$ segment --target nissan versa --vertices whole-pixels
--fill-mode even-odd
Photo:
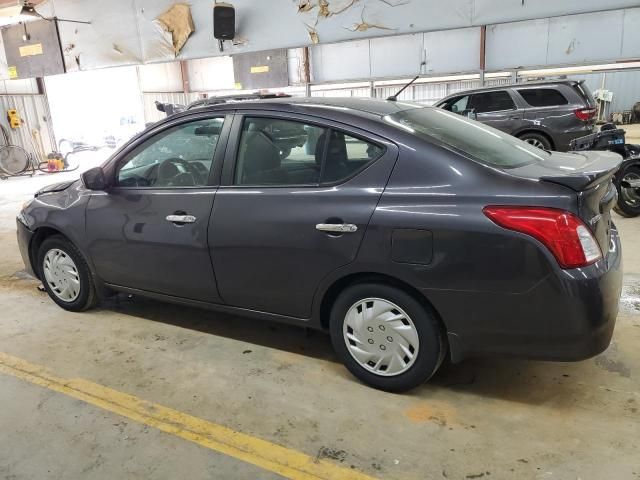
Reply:
[[[42,282],[53,301],[72,312],[88,309],[109,292],[118,291],[329,331],[338,356],[355,376],[373,387],[402,392],[431,378],[447,354],[455,363],[468,356],[496,354],[551,360],[580,360],[601,353],[610,342],[617,313],[622,273],[620,239],[609,213],[617,198],[611,180],[622,159],[608,152],[550,153],[482,124],[447,111],[399,101],[363,99],[278,99],[202,104],[154,124],[117,151],[103,166],[85,172],[78,181],[54,185],[39,191],[18,215],[18,239],[25,264]],[[285,132],[296,132],[296,142],[282,143]]]

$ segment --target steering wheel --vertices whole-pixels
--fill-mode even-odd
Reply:
[[[157,184],[165,186],[194,186],[196,182],[189,164],[187,161],[178,157],[172,157],[165,160],[159,164],[157,172]]]

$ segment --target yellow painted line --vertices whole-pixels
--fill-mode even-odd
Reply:
[[[305,454],[237,431],[200,418],[135,397],[83,379],[68,379],[57,377],[47,372],[44,367],[30,363],[19,358],[0,352],[0,372],[79,400],[197,444],[291,479],[314,480],[322,479],[359,480],[374,480],[371,476]]]

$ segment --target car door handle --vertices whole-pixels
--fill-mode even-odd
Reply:
[[[174,215],[170,215],[166,216],[166,220],[173,223],[180,224],[195,223],[196,219],[196,217],[192,215],[180,215],[172,214]]]
[[[356,232],[358,228],[355,224],[335,223],[321,223],[316,225],[316,229],[320,231],[335,233],[352,233]]]

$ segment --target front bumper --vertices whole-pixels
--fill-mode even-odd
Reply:
[[[447,327],[452,359],[455,363],[466,357],[480,355],[503,355],[534,359],[560,361],[574,361],[593,357],[606,349],[611,341],[617,315],[622,285],[622,260],[620,239],[617,231],[612,228],[610,250],[605,259],[587,267],[570,270],[556,270],[530,290],[521,294],[511,294],[484,292],[455,292],[455,301],[446,297],[448,293],[426,292],[440,313]]]
[[[19,248],[27,273],[37,277],[31,262],[30,251],[31,240],[33,236],[33,232],[20,220],[20,216],[16,219],[17,227],[17,239]]]

